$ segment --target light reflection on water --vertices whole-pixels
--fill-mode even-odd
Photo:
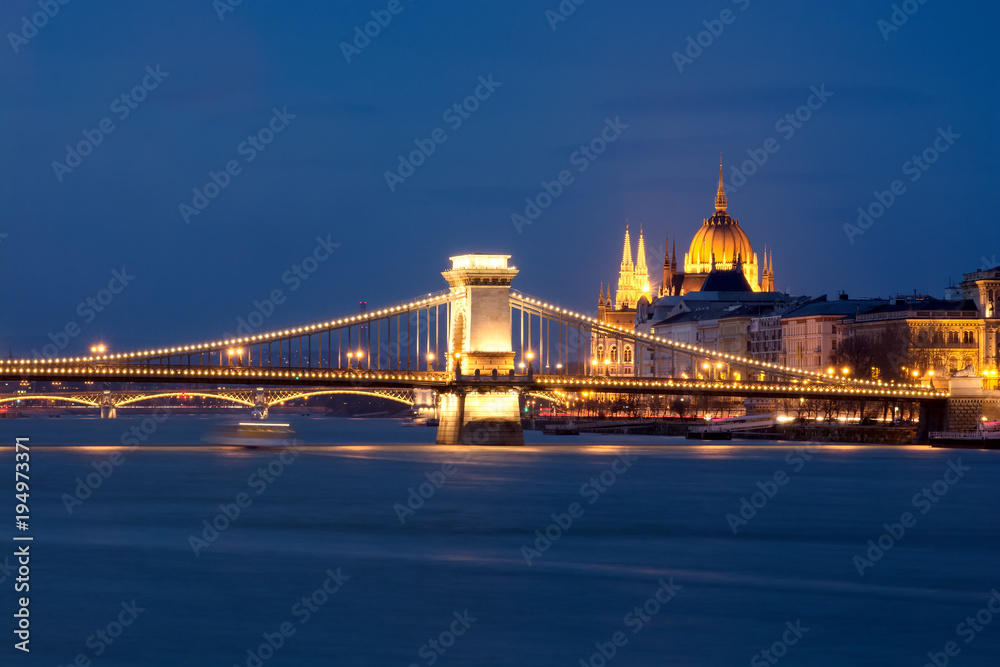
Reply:
[[[785,622],[800,619],[811,630],[784,660],[784,664],[839,665],[921,664],[955,636],[955,625],[984,605],[991,588],[1000,586],[1000,471],[996,452],[934,450],[918,447],[820,446],[797,471],[786,462],[788,452],[807,443],[698,444],[678,438],[635,436],[552,437],[530,432],[524,448],[444,447],[433,445],[434,429],[403,428],[391,420],[292,419],[302,451],[259,495],[247,480],[273,462],[280,451],[198,445],[213,419],[169,418],[137,449],[113,446],[141,417],[115,420],[0,420],[0,442],[31,436],[33,554],[32,568],[33,659],[40,664],[67,664],[87,649],[86,638],[113,619],[121,601],[135,599],[148,609],[94,665],[246,665],[246,651],[291,616],[292,604],[322,584],[325,570],[340,567],[352,577],[265,665],[424,665],[417,649],[445,629],[454,612],[468,609],[479,618],[440,661],[441,665],[574,665],[624,626],[622,617],[653,594],[659,578],[672,578],[684,588],[614,658],[613,665],[741,665],[780,637]],[[861,578],[851,559],[909,509],[919,522]],[[188,540],[242,491],[253,499],[229,528],[195,557]],[[735,537],[724,518],[781,469],[790,478]],[[950,459],[972,467],[925,516],[915,511],[910,498],[942,475]],[[575,501],[584,513],[528,568],[521,551]],[[69,515],[64,497],[115,452],[125,461]],[[456,467],[403,525],[393,508],[450,462]],[[999,626],[986,628],[958,657],[963,665],[988,664],[1000,648]],[[626,451],[636,462],[590,505],[580,491]],[[2,491],[13,493],[5,474]]]

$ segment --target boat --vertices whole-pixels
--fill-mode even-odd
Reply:
[[[206,435],[203,440],[206,444],[252,448],[267,447],[283,447],[290,446],[296,443],[295,434],[288,423],[278,423],[262,421],[255,422],[243,422],[225,425]]]
[[[929,436],[929,441],[932,447],[953,448],[986,449],[1000,449],[1000,422],[981,423],[979,428],[972,430],[950,431],[930,431]]]
[[[932,446],[941,447],[987,449],[1000,449],[1000,422],[984,422],[980,423],[976,429],[972,430],[948,431],[930,431],[929,436],[929,441]]]
[[[542,431],[543,435],[580,435],[580,430],[573,422],[562,424],[546,424]]]
[[[421,415],[414,415],[402,422],[402,426],[409,427],[422,426],[435,427],[439,425],[439,419],[433,416]]]

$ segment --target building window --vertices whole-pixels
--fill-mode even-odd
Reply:
[[[604,356],[604,348],[603,344],[599,344],[601,345],[598,345],[597,354],[598,362],[603,362]]]
[[[618,359],[617,351],[617,347],[613,345],[610,349],[610,361],[613,363],[617,363]]]
[[[627,345],[624,349],[624,363],[632,363],[632,349]]]

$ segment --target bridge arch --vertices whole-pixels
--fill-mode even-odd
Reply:
[[[115,403],[116,407],[127,405],[158,398],[188,396],[192,396],[216,399],[220,399],[250,407],[254,407],[254,401],[227,394],[218,394],[184,391],[186,392],[167,392],[135,396],[123,399]]]
[[[388,390],[337,389],[332,390],[326,390],[291,392],[274,396],[269,396],[268,407],[272,407],[294,399],[323,395],[347,394],[378,397],[395,401],[412,407],[414,403],[412,391]]]
[[[18,396],[0,397],[0,403],[15,402],[21,400],[42,400],[61,401],[78,404],[86,405],[92,407],[100,407],[100,402],[77,397],[69,397],[54,395],[16,395]]]

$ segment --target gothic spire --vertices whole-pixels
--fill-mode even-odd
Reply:
[[[719,180],[719,184],[715,202],[715,207],[717,212],[725,212],[727,207],[727,201],[724,189],[723,176],[723,169],[720,155]]]
[[[633,266],[630,236],[628,226],[628,222],[626,222],[626,230],[624,239],[622,261],[622,270],[631,269]]]
[[[646,259],[646,254],[642,227],[640,227],[640,233],[636,257],[635,270],[636,275],[642,278],[643,282],[648,281],[648,269]]]

